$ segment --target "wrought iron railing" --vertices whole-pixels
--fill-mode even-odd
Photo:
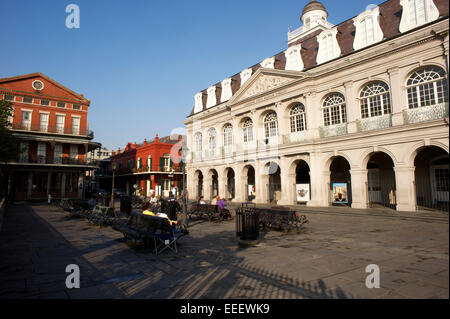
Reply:
[[[320,137],[323,138],[337,136],[346,135],[347,133],[347,123],[342,123],[344,124],[340,124],[331,126],[321,126],[319,127]]]
[[[70,127],[54,126],[45,126],[40,124],[18,123],[13,123],[10,128],[14,130],[19,130],[36,132],[49,133],[61,134],[81,136],[86,136],[92,138],[94,137],[94,132],[90,130],[86,129],[74,129]]]
[[[434,105],[421,107],[412,109],[408,109],[403,111],[404,120],[405,124],[412,124],[427,121],[441,119],[449,117],[449,104],[447,101],[446,103],[436,104]]]
[[[380,116],[363,119],[358,119],[357,122],[357,127],[359,132],[388,128],[388,127],[392,127],[392,114],[388,114]]]

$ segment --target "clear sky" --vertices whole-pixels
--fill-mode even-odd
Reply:
[[[95,140],[110,148],[124,147],[127,142],[142,142],[144,138],[151,139],[158,133],[160,137],[168,135],[176,128],[184,127],[183,122],[192,110],[196,93],[286,49],[288,27],[295,29],[300,26],[300,15],[308,0],[261,1],[257,0],[219,0],[165,1],[137,0],[124,1],[112,0],[42,0],[38,1],[22,0],[1,0],[0,13],[0,33],[2,37],[0,49],[0,77],[40,72],[91,100],[88,118],[90,129],[95,132]],[[338,24],[359,14],[370,4],[379,4],[385,1],[367,0],[323,0],[331,23]],[[64,9],[72,2],[80,7],[80,29],[67,29],[65,22],[68,15]]]

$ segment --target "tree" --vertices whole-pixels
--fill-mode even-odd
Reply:
[[[12,134],[10,130],[11,125],[9,119],[13,114],[13,110],[10,102],[4,100],[0,100],[0,164],[5,163],[17,157],[18,145],[18,141]]]

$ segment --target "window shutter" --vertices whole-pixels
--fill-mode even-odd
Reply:
[[[160,157],[160,171],[163,171],[164,165],[164,157]]]

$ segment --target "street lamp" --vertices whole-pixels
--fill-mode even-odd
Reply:
[[[111,166],[112,168],[113,173],[112,178],[112,190],[111,195],[110,206],[113,210],[115,216],[114,201],[114,188],[115,176],[115,172],[117,165],[115,161],[113,161]]]

